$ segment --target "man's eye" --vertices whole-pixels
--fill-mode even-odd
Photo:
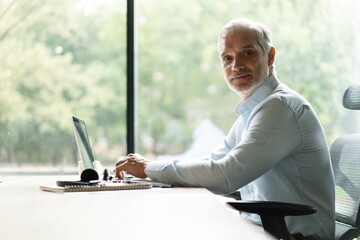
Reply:
[[[231,60],[231,57],[229,56],[224,56],[223,58],[223,62],[227,62]]]
[[[244,54],[246,56],[250,56],[254,53],[252,51],[248,50],[249,51],[245,51]]]

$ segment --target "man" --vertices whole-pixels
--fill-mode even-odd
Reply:
[[[246,19],[235,19],[224,26],[220,33],[218,41],[218,49],[225,79],[229,87],[240,96],[241,100],[235,110],[239,117],[222,143],[207,159],[200,159],[192,161],[149,161],[138,154],[130,154],[117,162],[115,171],[117,176],[123,178],[123,170],[141,178],[148,177],[155,181],[169,183],[181,186],[201,186],[217,193],[229,193],[239,189],[243,200],[254,200],[279,201],[311,205],[317,207],[317,214],[299,217],[287,217],[287,224],[291,233],[302,239],[334,239],[334,179],[327,145],[320,122],[310,104],[298,94],[280,82],[274,71],[275,49],[272,44],[270,31],[263,25]],[[258,221],[256,216],[248,215],[249,220]]]

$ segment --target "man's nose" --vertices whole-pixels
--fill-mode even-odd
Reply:
[[[235,58],[237,59],[234,59],[232,66],[232,71],[236,71],[235,72],[242,70],[244,67],[244,62],[239,58]]]

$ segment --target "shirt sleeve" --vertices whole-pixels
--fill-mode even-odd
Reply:
[[[239,128],[241,128],[243,124],[243,120],[242,117],[239,117],[233,125],[227,136],[226,136],[218,147],[212,151],[210,155],[211,159],[217,160],[222,158],[226,156],[229,152],[232,149],[236,146],[237,138],[236,133],[239,132]]]
[[[249,118],[248,125],[241,134],[241,139],[239,143],[220,159],[212,159],[196,161],[181,161],[175,160],[167,162],[151,162],[145,169],[146,174],[152,179],[156,181],[169,183],[180,186],[197,186],[204,187],[216,193],[228,193],[236,190],[256,179],[274,166],[279,161],[296,152],[301,145],[301,136],[299,132],[297,117],[293,110],[285,103],[278,99],[274,99],[267,102],[257,109]]]

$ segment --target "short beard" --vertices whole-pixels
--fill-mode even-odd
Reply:
[[[243,101],[250,97],[251,94],[267,79],[271,73],[271,71],[270,70],[268,74],[268,67],[265,63],[264,66],[261,70],[261,74],[260,74],[258,79],[260,79],[260,80],[255,82],[250,88],[244,91],[239,92],[234,88],[233,90],[241,96]]]

